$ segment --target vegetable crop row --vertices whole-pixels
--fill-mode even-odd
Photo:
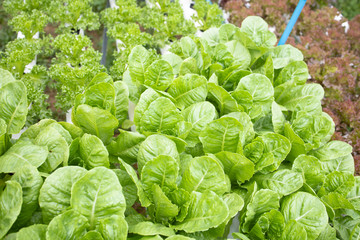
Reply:
[[[72,123],[44,119],[28,128],[17,141],[10,138],[24,127],[28,110],[27,86],[8,71],[1,70],[0,99],[0,239],[25,239],[29,236],[38,239],[225,239],[234,216],[239,218],[239,229],[233,236],[240,239],[357,239],[359,235],[359,178],[353,176],[354,170],[351,146],[343,142],[330,140],[334,132],[334,121],[322,110],[321,101],[325,93],[319,84],[306,84],[308,69],[299,50],[289,45],[273,47],[278,39],[268,29],[268,25],[260,17],[247,17],[239,28],[229,24],[210,28],[197,37],[192,35],[173,41],[168,54],[161,55],[140,45],[130,48],[121,81],[114,81],[112,77],[103,71],[86,70],[79,61],[85,53],[95,53],[86,37],[81,34],[60,34],[53,43],[59,48],[52,69],[63,67],[63,72],[73,72],[78,68],[90,75],[82,83],[65,78],[61,84],[79,89],[74,92],[71,114]],[[127,120],[129,100],[135,104],[134,121]],[[72,20],[66,20],[62,26],[66,28]],[[133,125],[137,131],[127,131]]]

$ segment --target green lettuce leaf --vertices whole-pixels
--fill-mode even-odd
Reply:
[[[18,182],[14,181],[7,181],[5,188],[2,192],[0,196],[0,238],[3,238],[9,230],[17,218],[20,213],[23,201],[22,194],[22,190],[21,186]]]
[[[39,199],[39,204],[42,210],[43,219],[45,223],[49,223],[53,218],[67,210],[70,206],[71,190],[75,182],[85,175],[87,171],[83,168],[75,166],[66,166],[58,169],[48,176],[44,182],[40,190]]]
[[[182,230],[188,233],[207,230],[210,228],[219,226],[223,222],[225,221],[228,216],[229,212],[228,208],[226,204],[218,195],[211,191],[206,191],[202,193],[194,192],[191,193],[190,205],[189,206],[188,213],[185,218],[181,223],[172,226],[172,228],[176,230]]]
[[[122,192],[122,188],[115,173],[112,171],[103,167],[96,167],[89,171],[74,184],[71,190],[71,195],[70,204],[73,209],[88,219],[90,225],[90,229],[94,229],[99,223],[99,221],[112,215],[116,215],[123,216],[126,208],[126,204],[124,196]]]

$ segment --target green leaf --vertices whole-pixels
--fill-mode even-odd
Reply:
[[[210,190],[220,195],[224,194],[227,190],[226,176],[221,166],[217,161],[212,158],[205,156],[197,157],[192,159],[189,164],[183,175],[181,180],[180,187],[184,189],[189,192],[195,191],[200,192],[204,192]]]
[[[140,126],[140,122],[145,112],[149,108],[150,104],[158,98],[160,97],[160,94],[158,93],[154,90],[150,88],[146,89],[141,95],[138,103],[134,111],[134,122],[139,131]]]
[[[234,39],[236,31],[238,30],[238,28],[232,24],[222,24],[218,29],[218,34],[217,38],[220,40],[216,41],[215,42],[221,41],[219,42],[228,42]],[[214,30],[211,31],[215,31],[215,29],[216,28],[211,28],[203,33],[202,37],[204,37],[204,34],[208,32],[212,29],[214,29]]]
[[[141,119],[138,131],[143,132],[147,132],[162,133],[170,135],[174,135],[176,126],[178,122],[183,121],[183,118],[180,112],[176,107],[173,102],[169,99],[164,97],[160,97],[151,103],[148,108],[144,113]]]
[[[332,192],[328,194],[321,197],[321,199],[322,201],[327,203],[331,208],[335,210],[338,209],[354,209],[354,206],[342,195],[336,192]]]
[[[273,101],[274,90],[271,82],[267,77],[261,74],[255,73],[253,73],[242,78],[239,83],[236,89],[237,90],[241,90],[249,92],[252,97],[254,103],[263,104],[261,105],[266,104]]]
[[[281,237],[281,240],[307,240],[308,238],[307,232],[303,225],[294,220],[291,220],[287,222],[284,230]]]
[[[326,212],[326,209],[322,202],[316,197],[308,193],[302,192],[298,192],[284,198],[284,199],[281,205],[281,211],[284,215],[285,221],[288,224],[289,221],[294,220],[304,228],[307,234],[307,239],[316,239],[320,234],[326,227],[328,223],[328,216]]]
[[[4,154],[10,147],[10,137],[7,133],[6,135],[6,128],[7,128],[6,124],[4,120],[0,118],[0,156]]]
[[[82,159],[86,165],[87,169],[91,169],[95,167],[98,167],[103,166],[109,168],[110,164],[109,163],[109,154],[106,148],[101,140],[97,137],[93,135],[88,134],[84,134],[81,138],[79,144],[79,149],[80,155]]]
[[[281,237],[281,235],[285,227],[285,224],[283,215],[277,210],[274,210],[274,209],[269,212],[265,213],[262,217],[266,218],[269,222],[269,226],[267,232],[267,236],[271,239],[280,239]]]
[[[219,159],[223,166],[224,170],[224,171],[229,177],[231,181],[241,184],[248,180],[253,176],[254,172],[254,166],[253,162],[252,162],[243,155],[241,154],[229,152],[220,152],[214,155]]]
[[[332,119],[329,115],[324,112],[318,115],[313,115],[303,111],[302,111],[297,114],[296,118],[292,124],[292,128],[297,135],[306,143],[310,143],[313,148],[317,148],[321,146],[326,143],[330,139],[333,134],[335,130],[335,125]]]
[[[284,132],[284,127],[286,120],[281,108],[274,100],[272,103],[271,111],[272,109],[272,121],[274,132],[279,134],[283,134]]]
[[[242,78],[252,73],[251,71],[238,69],[237,65],[230,67],[223,70],[216,71],[216,75],[212,74],[218,77],[218,81],[221,86],[228,91],[231,91],[235,89],[241,79]],[[209,82],[211,82],[210,80],[209,78]]]
[[[117,176],[120,183],[122,187],[122,189],[126,202],[126,204],[127,208],[131,208],[137,199],[137,188],[134,182],[127,172],[125,170],[119,169],[112,169],[115,173]]]
[[[113,141],[107,146],[107,149],[109,153],[110,154],[121,158],[128,163],[132,163],[136,162],[139,149],[140,145],[145,139],[147,137],[136,132],[121,131],[117,138]]]
[[[222,151],[237,152],[242,152],[242,148],[241,139],[243,135],[243,127],[237,119],[230,117],[223,117],[213,121],[208,124],[200,133],[199,138],[203,145],[205,152],[210,153],[217,153]]]
[[[50,125],[38,134],[35,140],[36,145],[46,146],[48,150],[47,160],[39,167],[39,170],[45,172],[50,172],[57,168],[60,164],[67,161],[69,157],[69,149],[68,145],[66,141],[58,131]]]
[[[32,166],[36,167],[36,168],[40,166],[44,163],[48,156],[48,150],[46,146],[39,146],[34,144],[30,141],[20,140],[14,144],[5,154],[0,157],[0,172],[15,172],[20,170],[24,166]]]
[[[38,200],[40,189],[43,183],[42,178],[36,168],[29,165],[25,165],[15,173],[11,179],[11,180],[16,181],[21,185],[23,196],[22,194],[23,201],[21,211],[12,227],[17,229],[26,225],[31,218],[33,214],[36,210],[38,206]]]
[[[258,46],[262,46],[271,47],[276,43],[276,39],[275,35],[268,30],[268,25],[261,17],[255,16],[250,16],[246,18],[242,22],[241,26],[240,31],[244,33]]]
[[[342,239],[351,239],[351,235],[354,233],[359,231],[360,229],[360,219],[353,219],[352,217],[348,216],[343,216],[343,217],[335,219],[334,222],[334,227],[337,231]]]
[[[75,166],[68,166],[60,168],[55,171],[49,176],[46,179],[40,190],[39,200],[39,204],[42,210],[42,214],[44,222],[47,223],[56,216],[62,213],[70,207],[71,190],[73,186],[73,184],[86,174],[87,171],[83,168]]]
[[[173,70],[173,73],[176,75],[178,75],[180,70],[180,66],[183,60],[177,55],[173,53],[169,53],[167,54],[161,56],[161,57],[170,64]]]
[[[208,102],[200,102],[192,105],[183,110],[182,113],[184,120],[191,123],[192,127],[190,131],[185,140],[188,144],[189,147],[192,147],[196,145],[196,143],[200,142],[199,137],[201,131],[205,128],[207,124],[211,122],[216,116],[217,115],[215,107],[210,103]]]
[[[104,72],[100,73],[99,73],[93,77],[94,78],[90,81],[91,82],[87,84],[87,88],[88,88],[94,85],[101,83],[108,83],[112,84],[114,83],[112,77],[106,73]]]
[[[69,132],[59,124],[57,123],[51,123],[53,124],[48,125],[48,127],[52,127],[55,130],[64,138],[68,145],[70,145],[73,139],[72,138]]]
[[[176,184],[176,180],[178,176],[179,169],[178,162],[173,158],[169,156],[164,155],[160,155],[147,162],[146,163],[141,172],[141,180],[143,185],[144,191],[148,193],[149,196],[151,196],[152,186],[155,184],[159,185],[159,187],[163,189],[165,187],[171,189],[176,189],[177,185]]]
[[[119,122],[119,124],[121,124],[126,120],[128,116],[129,100],[129,90],[125,82],[123,81],[118,81],[114,83],[115,93],[115,108],[116,108],[115,112],[115,116]]]
[[[207,94],[207,81],[205,77],[193,74],[187,74],[187,75],[176,78],[169,87],[168,92],[176,101],[175,103],[178,108],[182,109],[186,108],[195,103],[205,101]]]
[[[158,222],[166,223],[168,222],[178,215],[179,211],[179,207],[171,202],[170,199],[166,196],[164,191],[156,184],[155,183],[152,187],[153,196],[152,197],[153,203],[154,204],[149,207],[149,215],[153,217],[157,223]]]
[[[139,46],[134,47],[131,52],[128,59],[129,66],[129,70],[132,81],[137,82],[141,84],[143,84],[145,80],[145,74],[146,70],[151,63],[151,57],[149,52],[143,47],[139,45]]]
[[[0,87],[1,88],[7,84],[11,82],[17,81],[16,80],[9,71],[6,70],[2,68],[0,68],[0,74],[1,78]]]
[[[319,105],[321,100],[324,96],[324,91],[321,85],[317,84],[306,84],[304,85],[289,87],[285,88],[283,92],[279,92],[280,86],[275,89],[275,98],[277,103],[285,107],[289,110],[293,111],[302,108],[314,111],[318,111]],[[304,105],[308,105],[310,102],[311,106],[302,106]]]
[[[224,88],[213,83],[208,83],[208,100],[216,106],[218,111],[219,111],[220,116],[221,116],[228,113],[241,111],[236,101]]]
[[[346,197],[354,207],[356,210],[360,211],[360,178],[359,176],[355,176],[355,181],[354,185],[351,190]]]
[[[191,238],[180,235],[173,235],[175,236],[171,236],[167,238],[165,239],[167,240],[196,240],[193,238]]]
[[[94,230],[88,232],[80,239],[83,240],[103,240],[103,239],[100,233]]]
[[[191,57],[188,57],[181,63],[179,71],[179,75],[182,76],[189,74],[199,74],[199,70],[197,66],[197,62],[195,58]]]
[[[256,61],[251,67],[254,73],[258,73],[264,75],[273,83],[274,75],[274,71],[272,57],[269,55],[265,54],[256,60]]]
[[[176,215],[176,220],[180,222],[183,221],[186,216],[187,215],[190,202],[190,193],[185,190],[181,188],[179,188],[168,193],[168,197],[170,201],[178,206],[179,206],[179,210],[177,216]]]
[[[140,96],[141,93],[140,92],[136,83],[132,81],[131,77],[130,76],[129,69],[128,69],[124,72],[123,77],[123,81],[127,87],[129,92],[129,100],[130,100],[134,103],[138,103]]]
[[[28,227],[22,228],[16,235],[16,239],[20,240],[24,239],[33,240],[46,240],[46,237],[47,225],[40,224],[36,224]]]
[[[293,161],[297,157],[302,154],[306,154],[311,148],[311,146],[309,150],[309,146],[305,144],[303,140],[295,133],[291,126],[288,122],[286,122],[284,128],[284,134],[290,141],[291,145],[291,149],[287,157],[289,159],[287,160]]]
[[[17,218],[21,210],[23,200],[22,197],[22,191],[21,186],[18,182],[14,181],[7,181],[5,188],[2,192],[0,196],[0,238],[3,238],[9,230]]]
[[[48,126],[53,123],[56,123],[56,121],[52,119],[44,119],[31,126],[23,133],[21,135],[20,139],[23,140],[27,138],[30,139],[35,139],[40,132],[41,131],[45,129]]]
[[[255,239],[265,239],[265,234],[269,226],[269,220],[265,217],[261,216],[257,222],[254,225],[249,232],[249,237]]]
[[[125,169],[129,176],[130,176],[132,180],[135,184],[137,188],[137,193],[139,197],[140,202],[142,206],[146,207],[150,206],[151,202],[150,201],[146,195],[143,188],[142,184],[138,178],[136,171],[130,165],[126,163],[121,159],[119,157],[119,160],[121,164]]]
[[[274,86],[277,86],[282,84],[286,82],[292,82],[297,84],[295,85],[301,85],[305,84],[309,76],[308,68],[305,62],[301,61],[294,61],[285,66],[280,72],[274,82]]]
[[[296,191],[302,187],[303,185],[303,179],[301,173],[294,171],[286,169],[281,169],[269,174],[255,176],[255,180],[256,180],[260,187],[269,189],[274,191],[281,195],[285,196],[290,194]]]
[[[104,239],[108,239],[125,240],[127,239],[128,225],[123,216],[113,215],[109,217],[104,219],[100,219],[99,231]]]
[[[317,195],[322,196],[329,193],[334,192],[341,194],[341,195],[345,196],[350,192],[353,187],[355,183],[355,179],[353,175],[353,174],[342,172],[335,171],[325,176],[325,181],[323,186],[319,191]]]
[[[115,101],[115,89],[113,85],[114,84],[106,83],[99,83],[97,84],[87,88],[84,93],[84,100],[83,104],[86,104],[92,107],[96,107],[113,113],[115,108],[114,99]],[[77,105],[75,105],[75,108],[77,108]]]
[[[242,229],[245,233],[250,231],[252,226],[260,215],[273,209],[278,210],[279,206],[280,195],[273,191],[268,189],[261,189],[254,194],[246,208],[246,214],[243,225],[242,224]]]
[[[227,193],[222,197],[224,202],[227,204],[229,210],[229,214],[226,221],[225,221],[226,223],[236,215],[239,211],[243,209],[244,205],[244,201],[240,196],[239,194],[235,193]]]
[[[176,230],[182,230],[188,233],[207,230],[211,228],[219,226],[221,223],[225,221],[228,216],[229,211],[226,204],[218,195],[211,191],[206,191],[202,193],[196,192],[192,192],[187,216],[185,218],[181,223],[172,226],[172,228]]]
[[[179,154],[177,150],[176,145],[173,141],[166,137],[161,135],[151,135],[143,142],[141,144],[138,153],[138,169],[140,173],[142,169],[145,164],[149,161],[158,156],[162,155],[166,155],[172,157],[177,160],[179,159]]]
[[[228,52],[229,51],[233,57],[233,61],[232,65],[241,65],[238,67],[242,69],[246,69],[249,67],[251,60],[251,56],[247,48],[242,45],[240,41],[234,40],[233,40],[226,43],[225,44],[227,48]]]
[[[157,222],[167,223],[170,220],[177,216],[179,212],[179,207],[171,202],[162,189],[156,184],[155,183],[152,187],[153,196],[152,194],[153,205],[151,205],[148,209],[150,216],[154,216],[152,217],[156,219]]]
[[[81,137],[83,135],[83,131],[78,127],[70,123],[66,122],[59,122],[60,125],[67,131],[68,131],[71,136],[72,139],[74,139],[78,137]]]
[[[254,139],[255,135],[253,124],[250,117],[244,112],[233,112],[223,116],[224,117],[232,117],[238,120],[243,126],[244,127],[243,132],[240,139],[243,146],[244,146],[248,143],[249,143]]]
[[[233,232],[235,233],[231,233],[233,234],[231,235],[237,239],[246,240],[250,240],[250,238],[249,238],[245,235],[241,233],[237,232]]]
[[[300,50],[288,44],[277,46],[271,51],[271,53],[273,59],[274,69],[278,69],[282,68],[286,66],[290,63],[294,61],[303,61],[303,55]]]
[[[278,134],[270,132],[258,137],[254,139],[252,143],[247,145],[244,149],[244,155],[248,158],[255,163],[255,170],[259,170],[263,173],[266,173],[274,171],[279,168],[280,165],[290,151],[291,146],[290,141],[286,138]]]
[[[310,154],[314,156],[320,160],[321,161],[329,161],[338,158],[343,157],[352,153],[352,146],[345,142],[341,141],[331,141],[329,142],[323,146],[311,152]]]
[[[76,110],[75,117],[79,127],[83,129],[84,132],[95,135],[101,139],[105,143],[103,144],[107,144],[110,142],[110,138],[114,136],[114,130],[118,125],[118,121],[112,114],[107,111],[96,107],[92,107],[87,105],[79,105]]]
[[[79,148],[80,137],[76,137],[71,143],[69,147],[69,157],[68,161],[63,164],[64,166],[73,165],[78,165],[82,164],[83,160],[82,160],[80,155]]]
[[[151,64],[147,69],[145,73],[145,79],[144,84],[154,89],[164,91],[169,87],[172,82],[174,77],[173,70],[171,66],[167,61],[163,60],[157,60]]]
[[[320,161],[322,170],[326,174],[336,171],[353,174],[355,170],[354,165],[354,160],[351,154],[346,155],[346,156],[334,159],[330,161]]]
[[[166,236],[170,236],[175,235],[175,233],[172,229],[165,226],[164,225],[150,222],[141,222],[134,225],[130,225],[129,228],[129,233],[140,234],[138,235],[147,236],[159,235]]]
[[[96,167],[87,172],[87,173],[74,184],[71,190],[71,197],[70,202],[73,209],[77,211],[88,219],[90,224],[90,229],[94,229],[95,226],[99,224],[99,221],[112,215],[123,215],[126,207],[125,199],[122,192],[122,188],[115,173],[112,171],[103,167]]]
[[[86,232],[89,225],[88,219],[74,210],[69,210],[53,218],[48,227],[46,233],[46,239],[52,239],[57,240],[64,239],[73,240],[80,239]]]
[[[316,240],[337,240],[336,233],[336,229],[332,227],[329,225],[327,225],[325,229],[324,229]]]
[[[0,112],[0,118],[6,122],[7,127],[6,132],[9,134],[15,134],[19,132],[23,127],[25,123],[28,110],[26,88],[22,81],[11,81],[1,87],[0,92],[0,101],[1,105]]]
[[[212,27],[208,29],[201,34],[201,39],[205,40],[209,46],[213,47],[217,45],[220,41],[220,29],[225,25],[232,25],[230,24],[222,24],[220,28]],[[227,34],[223,34],[224,42],[227,42],[228,39],[226,37]],[[223,27],[222,32],[223,33],[227,32],[225,31],[227,30],[223,29],[227,27]]]
[[[294,161],[292,166],[292,170],[296,171],[301,172],[305,181],[309,186],[317,191],[322,185],[325,177],[322,171],[321,165],[318,159],[312,156],[303,155],[299,155]]]

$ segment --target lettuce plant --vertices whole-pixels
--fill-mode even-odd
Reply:
[[[47,11],[50,3],[46,1],[4,1],[4,9],[14,17],[8,22],[18,34],[18,38],[8,43],[0,61],[1,67],[8,70],[13,73],[16,78],[24,82],[28,90],[28,102],[31,106],[28,113],[26,126],[28,126],[43,118],[47,118],[51,116],[51,112],[48,108],[48,104],[45,100],[49,97],[44,92],[48,82],[47,70],[44,66],[36,64],[38,56],[48,56],[51,52],[49,48],[49,42],[52,38],[43,35],[44,29],[51,19]],[[38,34],[41,34],[40,39]]]
[[[5,0],[3,4],[4,8],[7,12],[14,17],[9,21],[9,25],[11,25],[15,31],[20,31],[24,35],[26,39],[30,39],[38,32],[43,32],[46,25],[50,22],[51,18],[48,11],[49,3],[50,2],[42,0],[38,1],[25,1],[17,0],[13,1]]]
[[[100,64],[101,54],[97,51],[93,49],[90,39],[87,36],[67,33],[56,36],[53,45],[56,50],[56,58],[53,59],[53,63],[49,69],[51,78],[57,82],[58,95],[57,97],[58,101],[57,104],[63,111],[70,109],[77,94],[81,93],[97,73],[105,71],[105,68]]]
[[[137,45],[142,45],[151,49],[159,50],[180,37],[195,34],[197,30],[205,30],[213,26],[220,26],[223,20],[221,10],[216,4],[211,5],[204,0],[195,1],[194,8],[198,16],[193,16],[191,20],[185,19],[181,5],[179,1],[148,1],[146,6],[139,4],[133,0],[117,0],[115,6],[105,9],[102,13],[102,20],[108,29],[108,35],[117,40],[117,52],[114,53],[115,59],[111,70],[112,76],[116,79],[120,78],[126,70],[127,59],[130,53],[131,49]]]
[[[92,11],[92,5],[91,7],[92,0],[84,0],[86,1],[80,0],[73,1],[63,0],[56,0],[51,2],[49,7],[49,11],[53,11],[51,15],[54,22],[59,22],[60,24],[57,30],[63,32],[61,33],[69,32],[72,30],[78,31],[87,29],[90,30],[94,30],[98,29],[100,25],[99,20],[98,14]]]
[[[334,122],[320,107],[325,92],[319,84],[306,84],[308,70],[301,52],[290,45],[273,47],[277,39],[260,17],[247,17],[239,28],[229,24],[208,29],[199,37],[185,37],[172,44],[170,55],[158,56],[141,46],[134,47],[129,55],[128,66],[122,81],[115,82],[104,72],[93,77],[76,96],[72,110],[72,119],[74,124],[45,119],[27,129],[18,141],[10,142],[9,137],[22,129],[27,111],[24,83],[15,80],[8,71],[1,72],[0,103],[5,106],[0,115],[1,132],[0,180],[0,238],[20,239],[30,233],[44,239],[225,239],[233,217],[238,218],[239,226],[233,236],[238,239],[356,239],[359,232],[359,178],[353,176],[354,166],[350,145],[344,142],[330,140],[334,132]],[[136,103],[133,123],[125,120],[129,98]],[[117,130],[120,126],[124,129],[135,124],[136,132]]]
[[[145,6],[138,4],[133,0],[118,0],[115,7],[105,9],[102,13],[102,20],[107,28],[109,36],[117,40],[117,52],[114,53],[115,59],[113,66],[111,70],[113,78],[120,78],[126,69],[127,59],[132,48],[137,45],[146,45],[147,47],[156,49],[164,47],[168,43],[183,35],[193,34],[196,30],[192,22],[184,19],[181,7],[178,1],[173,2],[169,1],[149,1],[149,4]]]
[[[135,47],[129,57],[129,77],[138,86],[136,94],[142,93],[135,109],[134,121],[137,130],[148,138],[138,147],[137,163],[140,179],[138,186],[138,194],[143,206],[156,209],[156,203],[145,199],[148,177],[156,178],[156,174],[148,173],[147,164],[159,161],[161,155],[171,156],[176,162],[177,152],[160,146],[175,146],[179,153],[181,178],[177,187],[191,193],[201,191],[201,183],[192,185],[195,180],[185,183],[188,171],[206,156],[219,163],[231,184],[231,188],[224,192],[218,191],[222,184],[213,179],[214,185],[206,187],[219,194],[230,193],[239,195],[244,203],[239,215],[240,227],[235,236],[241,239],[287,239],[294,232],[308,239],[320,239],[325,236],[335,238],[336,234],[344,239],[356,236],[356,226],[350,227],[343,221],[345,215],[354,225],[359,216],[350,193],[357,190],[351,146],[343,142],[329,140],[334,132],[334,121],[321,109],[321,100],[325,93],[319,84],[306,84],[308,71],[301,52],[290,45],[274,47],[276,36],[269,31],[266,23],[259,17],[247,17],[239,28],[229,24],[207,30],[200,38],[185,37],[172,45],[171,54],[162,56],[162,60],[153,61],[150,54],[143,47]],[[224,229],[208,225],[208,230],[195,233],[188,229],[182,229],[185,235],[209,239],[222,236]],[[222,175],[201,163],[202,167],[195,167],[189,179],[199,177],[204,181],[209,178],[201,175],[212,170],[217,177]],[[158,143],[163,136],[172,140],[173,144]],[[165,223],[177,230],[178,220],[173,223],[167,219]],[[173,205],[177,203],[166,194],[168,187],[163,186],[166,196]],[[150,215],[153,221],[158,223],[162,220]],[[151,192],[154,200],[155,187]]]

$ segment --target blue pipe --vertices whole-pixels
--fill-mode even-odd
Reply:
[[[297,6],[294,11],[293,15],[292,15],[290,20],[286,28],[279,41],[278,46],[281,45],[285,44],[300,14],[302,10],[306,3],[306,0],[300,0],[297,5]]]

